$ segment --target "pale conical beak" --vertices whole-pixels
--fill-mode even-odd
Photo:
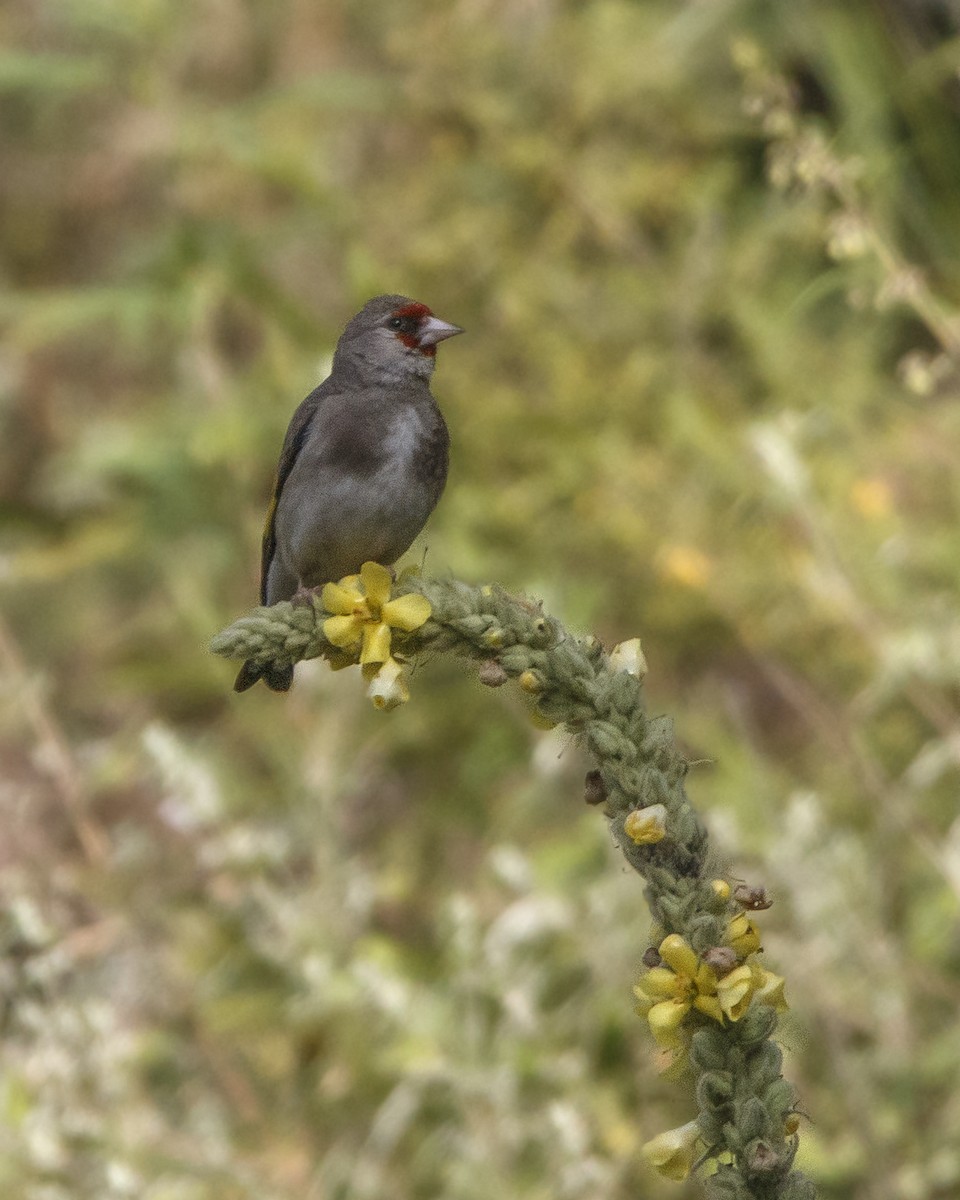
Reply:
[[[418,344],[422,347],[435,345],[444,340],[464,332],[463,328],[443,321],[432,315],[422,320],[418,328],[417,335]]]

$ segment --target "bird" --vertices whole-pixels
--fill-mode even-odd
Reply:
[[[353,574],[368,560],[390,566],[409,548],[439,501],[448,474],[449,440],[448,428],[430,390],[438,343],[465,331],[436,317],[428,306],[405,296],[387,293],[370,299],[345,327],[337,343],[329,376],[303,400],[293,415],[283,442],[262,538],[260,602],[265,605],[298,598],[328,582]],[[292,663],[257,663],[251,659],[243,663],[233,687],[241,693],[262,678],[271,691],[286,692],[294,680]]]

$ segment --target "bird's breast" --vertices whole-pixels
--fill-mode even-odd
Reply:
[[[439,411],[435,409],[423,411],[411,408],[395,414],[385,437],[385,451],[378,474],[381,479],[401,482],[405,486],[431,490],[441,465],[438,459],[438,449],[442,449],[442,474],[446,474],[446,429]]]

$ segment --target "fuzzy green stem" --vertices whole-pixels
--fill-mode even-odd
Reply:
[[[675,745],[671,719],[646,715],[640,678],[614,668],[596,638],[576,639],[536,604],[493,587],[474,587],[461,582],[412,576],[399,581],[393,593],[418,592],[429,599],[433,616],[415,633],[394,633],[394,650],[405,657],[424,652],[449,653],[496,666],[534,694],[537,711],[545,720],[563,725],[589,749],[598,767],[588,778],[588,800],[601,802],[614,836],[627,861],[644,878],[647,904],[661,935],[680,934],[698,954],[723,944],[727,923],[741,908],[712,887],[706,828],[687,798],[684,782],[689,765]],[[704,1180],[708,1195],[726,1200],[812,1200],[813,1184],[792,1166],[798,1139],[787,1132],[787,1120],[795,1109],[794,1089],[781,1075],[781,1054],[773,1039],[778,1018],[771,1007],[751,1005],[739,1021],[719,1024],[704,1018],[693,1034],[690,1049],[699,1126],[716,1172]],[[313,607],[280,603],[244,616],[215,638],[211,649],[222,656],[265,662],[294,662],[319,656],[342,662],[344,656],[322,635],[325,613],[317,599]],[[667,809],[667,837],[653,844],[638,845],[625,833],[624,822],[629,813],[656,803]]]

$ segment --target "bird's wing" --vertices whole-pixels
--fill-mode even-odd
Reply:
[[[269,569],[276,547],[275,517],[278,503],[285,483],[307,438],[312,424],[319,410],[324,393],[323,384],[307,396],[294,413],[286,434],[279,459],[272,498],[266,515],[261,546],[261,573],[260,596],[261,604],[267,604],[267,581]]]

